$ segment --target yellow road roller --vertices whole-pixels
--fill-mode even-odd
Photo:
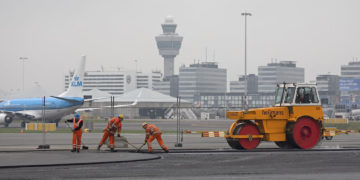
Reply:
[[[253,149],[257,147],[261,141],[272,141],[281,148],[290,148],[311,149],[317,144],[323,135],[324,127],[323,123],[324,117],[319,97],[316,86],[316,84],[302,83],[283,83],[277,85],[275,96],[275,103],[274,107],[270,107],[257,109],[253,109],[238,111],[227,111],[226,116],[235,122],[229,128],[228,133],[225,137],[229,145],[235,149]]]

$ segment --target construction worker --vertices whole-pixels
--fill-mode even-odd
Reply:
[[[148,150],[149,152],[153,152],[152,146],[151,143],[154,139],[157,139],[158,143],[162,149],[166,152],[170,152],[169,151],[167,147],[164,143],[161,137],[162,132],[160,131],[158,127],[153,124],[147,124],[145,121],[143,124],[142,122],[142,127],[145,129],[146,135],[144,143],[144,146],[147,142],[148,146]]]
[[[121,121],[122,121],[124,117],[121,113],[120,115],[109,120],[109,121],[105,129],[104,130],[104,134],[101,141],[100,142],[98,146],[97,150],[100,150],[101,146],[104,144],[108,137],[109,137],[110,142],[110,146],[111,152],[117,152],[114,149],[114,135],[119,128],[121,128]]]
[[[73,119],[67,120],[67,122],[72,122],[74,125],[72,129],[73,135],[72,143],[73,149],[72,148],[71,152],[75,152],[75,151],[79,153],[80,152],[81,142],[82,132],[83,120],[81,118],[79,113],[76,113]]]

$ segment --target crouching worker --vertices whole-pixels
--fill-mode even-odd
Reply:
[[[152,146],[151,143],[154,139],[157,139],[158,143],[162,149],[166,152],[169,152],[168,148],[166,146],[163,141],[161,137],[162,132],[160,131],[158,127],[153,124],[148,124],[145,122],[143,123],[142,124],[143,129],[144,128],[146,133],[146,137],[144,143],[144,144],[147,143],[148,145],[148,150],[149,152],[153,152]]]
[[[104,130],[104,134],[101,141],[98,146],[97,150],[100,150],[101,146],[104,144],[108,137],[109,137],[110,145],[111,152],[117,152],[114,149],[114,135],[121,126],[121,121],[122,121],[124,117],[122,114],[118,115],[118,116],[111,119],[109,121],[105,129]]]
[[[72,122],[74,124],[72,129],[73,135],[72,142],[73,150],[72,148],[71,152],[75,152],[75,151],[79,153],[80,151],[81,144],[82,132],[83,120],[81,118],[79,113],[76,113],[73,119],[67,120],[67,122]]]

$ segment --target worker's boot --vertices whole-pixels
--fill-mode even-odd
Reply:
[[[166,152],[164,153],[169,153],[169,150],[167,149],[162,149]]]
[[[100,151],[101,145],[98,145],[97,150],[98,151]]]
[[[72,152],[76,152],[76,148],[74,148],[70,151]]]
[[[79,147],[76,152],[79,153],[80,151]]]
[[[110,151],[113,152],[118,152],[113,148],[111,148]]]

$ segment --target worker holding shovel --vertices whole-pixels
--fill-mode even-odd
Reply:
[[[97,150],[99,151],[102,145],[104,144],[108,137],[109,137],[110,142],[110,146],[111,152],[117,152],[114,149],[114,135],[121,126],[121,122],[124,118],[125,117],[121,114],[109,120],[107,127],[104,129],[104,133],[103,137],[98,146]]]
[[[73,135],[72,142],[73,150],[72,148],[71,152],[80,152],[81,142],[82,132],[83,120],[81,118],[79,113],[76,113],[73,119],[68,120],[65,122],[73,122],[74,125],[72,129]]]
[[[145,129],[146,135],[143,145],[148,144],[148,150],[151,154],[153,151],[153,149],[151,143],[155,138],[157,140],[160,146],[164,151],[168,153],[169,151],[167,147],[164,143],[161,136],[162,132],[160,131],[158,127],[153,124],[147,124],[145,121],[143,124],[142,122],[142,127]],[[141,149],[140,147],[139,149]]]

